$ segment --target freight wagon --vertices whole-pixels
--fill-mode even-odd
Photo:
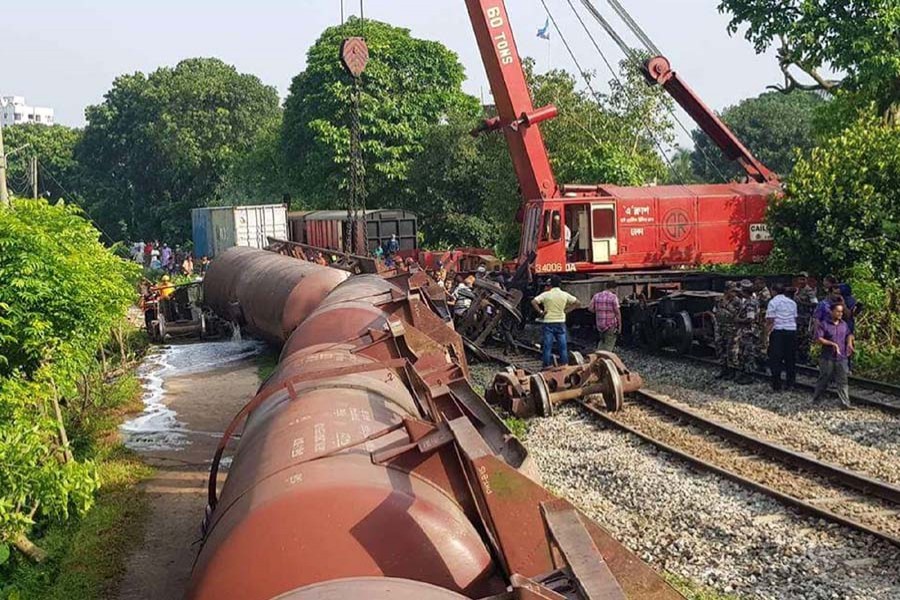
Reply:
[[[290,212],[287,216],[291,241],[311,246],[344,252],[350,252],[345,247],[345,239],[344,235],[348,212],[337,210],[319,210]],[[366,231],[369,252],[373,252],[378,246],[383,245],[391,239],[392,235],[396,235],[401,251],[414,250],[418,248],[418,223],[416,214],[408,211],[393,209],[373,209],[365,211]]]
[[[198,208],[192,210],[192,228],[195,257],[206,256],[213,257],[232,247],[238,246],[262,249],[268,245],[268,237],[284,239],[288,236],[287,206],[282,204]]]

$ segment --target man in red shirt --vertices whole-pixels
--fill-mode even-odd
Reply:
[[[594,295],[588,308],[589,311],[595,314],[595,323],[598,333],[598,343],[597,350],[613,352],[618,336],[622,331],[622,319],[619,301],[615,291],[618,285],[613,281],[608,281],[605,290]]]

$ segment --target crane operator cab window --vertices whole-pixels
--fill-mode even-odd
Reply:
[[[590,245],[590,235],[589,204],[570,204],[565,207],[566,243],[567,262],[587,262]]]
[[[559,241],[562,236],[562,230],[561,215],[558,209],[545,210],[543,216],[543,223],[541,239],[541,243],[547,243]]]

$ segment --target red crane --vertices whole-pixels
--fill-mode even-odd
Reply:
[[[750,182],[707,185],[679,185],[632,187],[601,184],[583,185],[557,184],[538,124],[557,115],[555,106],[534,107],[503,0],[465,0],[495,100],[498,116],[485,122],[481,129],[505,133],[523,197],[522,230],[519,252],[520,263],[535,253],[534,269],[536,273],[577,273],[586,275],[605,272],[679,269],[705,264],[747,263],[763,261],[773,247],[764,222],[768,198],[782,191],[776,175],[766,168],[737,138],[671,68],[667,59],[658,55],[644,64],[645,77],[663,86],[731,160],[737,160],[746,171]]]

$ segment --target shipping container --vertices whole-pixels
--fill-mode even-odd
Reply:
[[[192,210],[192,223],[194,250],[194,255],[198,257],[205,255],[213,257],[227,249],[236,246],[262,248],[268,246],[268,238],[287,239],[289,235],[287,223],[287,206],[282,204],[265,205],[197,208]]]
[[[295,211],[288,214],[290,241],[333,250],[344,251],[344,230],[348,212],[339,210],[321,211]],[[393,234],[397,236],[401,251],[418,249],[417,237],[418,233],[417,215],[411,212],[397,209],[372,209],[365,212],[367,238],[369,251],[388,242]]]

